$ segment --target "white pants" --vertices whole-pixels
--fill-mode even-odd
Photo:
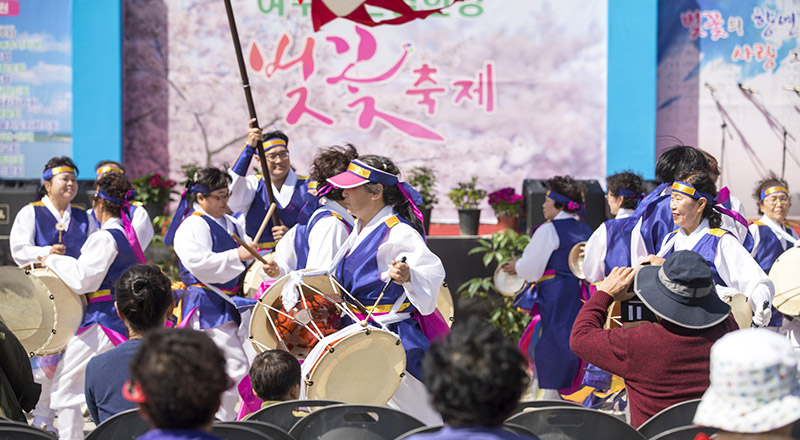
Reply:
[[[218,327],[210,329],[200,329],[199,324],[199,316],[195,312],[186,327],[201,331],[210,337],[222,352],[226,361],[226,373],[234,382],[234,386],[222,393],[221,405],[215,416],[222,421],[235,421],[237,416],[236,408],[239,398],[237,385],[249,371],[249,364],[238,333],[239,327],[233,322],[228,322]]]
[[[92,357],[114,348],[113,344],[106,335],[100,325],[94,324],[82,333],[71,338],[67,345],[62,358],[58,365],[52,381],[51,404],[52,409],[58,412],[58,431],[60,440],[80,440],[84,439],[83,431],[84,421],[81,409],[81,405],[85,403],[84,391],[86,366]]]
[[[41,393],[38,401],[33,411],[33,425],[40,428],[47,428],[52,430],[55,416],[55,412],[51,407],[51,397],[52,379],[48,376],[43,368],[32,368],[34,382],[41,384]],[[55,357],[60,355],[51,355]]]
[[[238,334],[247,359],[248,365],[252,365],[255,358],[258,354],[249,339],[250,331],[249,330],[253,307],[241,312],[241,323],[238,330]]]
[[[417,419],[428,426],[433,426],[442,425],[443,421],[441,416],[433,407],[430,402],[429,394],[424,384],[410,374],[406,373],[397,391],[389,401],[386,406],[399,410]]]
[[[798,360],[798,369],[800,369],[800,317],[794,317],[790,320],[789,317],[784,317],[782,324],[779,330],[779,333],[785,336],[791,343],[795,353],[795,355]]]

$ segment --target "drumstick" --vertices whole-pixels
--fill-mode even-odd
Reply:
[[[373,306],[369,311],[367,315],[361,323],[361,327],[366,327],[373,310],[375,309],[393,281],[390,277],[388,282],[384,286],[378,298]],[[406,263],[406,258],[405,256],[400,259],[399,263]]]
[[[231,236],[237,243],[243,247],[252,255],[257,259],[264,265],[268,264],[266,260],[258,254],[258,252],[251,247],[246,243],[239,238],[234,232]]]
[[[266,227],[269,220],[272,216],[277,207],[276,203],[272,203],[269,208],[266,215],[263,220],[258,230],[256,235],[253,240],[253,241],[257,243],[261,237]]]

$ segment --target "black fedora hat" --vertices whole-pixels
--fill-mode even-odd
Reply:
[[[720,299],[715,290],[713,274],[707,262],[698,254],[692,251],[677,251],[668,256],[663,266],[644,266],[635,274],[634,289],[638,297],[660,318],[686,328],[700,329],[712,327],[726,319],[730,313],[730,306]]]

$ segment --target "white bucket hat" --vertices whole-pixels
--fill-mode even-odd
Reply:
[[[693,421],[697,425],[718,428],[728,432],[745,433],[755,433],[766,432],[789,425],[800,418],[800,387],[797,374],[797,360],[791,344],[785,337],[766,329],[746,329],[730,333],[719,339],[711,348],[710,361],[710,386],[702,398]]]

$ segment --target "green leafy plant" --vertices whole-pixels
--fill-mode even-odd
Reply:
[[[458,210],[476,209],[481,200],[486,197],[487,193],[485,190],[477,188],[477,177],[472,177],[471,182],[459,182],[457,187],[451,189],[448,196]]]
[[[131,183],[133,184],[137,192],[136,200],[146,205],[156,205],[163,206],[167,204],[171,201],[171,195],[177,192],[172,189],[177,183],[171,179],[164,179],[160,173],[155,173],[151,172],[137,179],[133,179]]]
[[[484,308],[488,316],[488,322],[500,329],[506,336],[515,340],[519,339],[532,318],[527,314],[517,311],[514,302],[514,297],[503,296],[495,289],[492,277],[475,277],[464,283],[459,287],[458,291],[463,297],[477,299]],[[520,235],[509,229],[495,233],[487,239],[478,239],[478,245],[470,250],[467,254],[483,254],[482,261],[485,267],[496,266],[521,254],[531,239],[526,235]]]
[[[433,169],[423,166],[411,168],[408,183],[422,195],[423,203],[418,207],[422,210],[428,210],[432,209],[434,205],[438,203],[435,190],[436,182],[436,177]]]

